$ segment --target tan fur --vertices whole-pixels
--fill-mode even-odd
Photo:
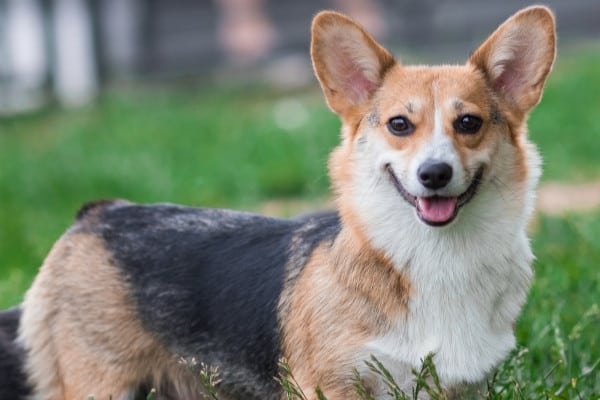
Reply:
[[[368,239],[363,229],[362,222],[353,207],[346,194],[348,189],[352,183],[352,173],[354,165],[350,155],[352,151],[352,145],[349,141],[347,146],[340,146],[331,153],[329,160],[329,172],[334,190],[336,195],[335,200],[336,207],[340,214],[341,219],[345,223],[348,230],[354,235],[356,243],[362,246],[368,246]]]
[[[283,318],[283,348],[295,377],[303,388],[313,388],[319,385],[331,399],[350,398],[354,388],[349,383],[353,366],[366,355],[362,353],[362,347],[368,339],[384,331],[392,323],[402,316],[406,309],[411,285],[405,277],[394,271],[393,267],[384,255],[366,246],[351,232],[343,231],[331,246],[321,245],[313,254],[291,294],[291,313]],[[312,399],[313,393],[305,393]]]
[[[86,233],[69,232],[57,242],[44,263],[33,285],[26,295],[20,335],[20,339],[28,351],[27,370],[37,392],[43,395],[45,400],[82,400],[93,394],[97,400],[119,399],[129,394],[135,385],[150,378],[160,383],[166,378],[180,386],[186,386],[185,380],[195,381],[176,360],[174,355],[169,353],[148,334],[135,314],[126,284],[111,261],[109,255],[98,238]]]

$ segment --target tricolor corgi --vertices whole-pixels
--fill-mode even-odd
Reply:
[[[357,398],[352,384],[353,368],[358,370],[375,399],[387,398],[385,387],[363,363],[373,354],[389,369],[402,389],[411,390],[412,370],[431,352],[442,386],[451,394],[485,379],[515,345],[513,329],[531,282],[533,257],[525,229],[533,211],[536,186],[540,175],[540,156],[527,137],[526,116],[539,101],[555,57],[555,22],[550,10],[538,6],[521,10],[501,25],[461,66],[404,66],[351,19],[335,12],[322,12],[313,19],[311,51],[314,68],[329,107],[342,119],[342,141],[330,157],[329,170],[336,197],[336,211],[285,220],[226,210],[191,208],[165,204],[138,205],[123,201],[102,201],[83,206],[75,222],[51,249],[22,305],[19,340],[27,353],[26,371],[36,399],[134,399],[143,388],[157,388],[157,398],[198,399],[202,390],[196,371],[181,360],[195,360],[221,369],[220,395],[228,399],[282,399],[284,394],[275,379],[279,357],[285,357],[307,399],[316,399],[314,388],[319,386],[330,400]]]

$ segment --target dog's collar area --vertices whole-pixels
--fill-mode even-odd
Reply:
[[[457,197],[439,196],[418,197],[411,194],[406,190],[394,172],[390,164],[386,164],[385,169],[388,173],[392,182],[397,190],[404,199],[406,201],[416,209],[417,214],[422,221],[428,225],[438,227],[447,225],[455,219],[458,214],[459,210],[473,198],[482,180],[484,170],[483,166],[479,168],[466,191]]]

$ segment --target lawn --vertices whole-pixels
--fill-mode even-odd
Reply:
[[[320,199],[327,196],[328,184],[325,168],[326,156],[338,141],[339,122],[326,108],[316,89],[282,93],[270,89],[251,87],[228,89],[189,85],[184,88],[152,88],[107,91],[95,106],[74,111],[50,109],[36,114],[0,119],[0,308],[18,304],[52,243],[71,222],[81,203],[96,198],[126,198],[140,202],[173,202],[196,205],[258,209],[264,201],[283,198]],[[536,279],[517,331],[520,344],[526,348],[502,368],[497,380],[499,388],[506,384],[505,398],[535,398],[548,389],[567,398],[600,398],[600,380],[588,371],[600,358],[600,311],[600,212],[556,218],[541,217],[535,227],[533,242],[536,255]],[[540,147],[545,159],[545,180],[581,181],[600,178],[600,52],[587,50],[563,55],[550,80],[542,103],[529,119],[533,139]]]

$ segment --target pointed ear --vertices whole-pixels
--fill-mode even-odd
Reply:
[[[544,84],[554,62],[556,50],[556,37],[554,16],[548,8],[541,6],[535,6],[521,10],[506,21],[480,46],[468,61],[484,72],[496,92],[500,94],[502,98],[506,100],[511,108],[524,114],[531,110],[540,100]]]
[[[350,19],[336,12],[326,11],[320,13],[314,18],[312,28],[311,55],[315,72],[326,98],[328,105],[333,111],[342,116],[355,107],[361,105],[369,99],[382,82],[385,73],[395,62],[393,56],[381,46],[361,27]]]

